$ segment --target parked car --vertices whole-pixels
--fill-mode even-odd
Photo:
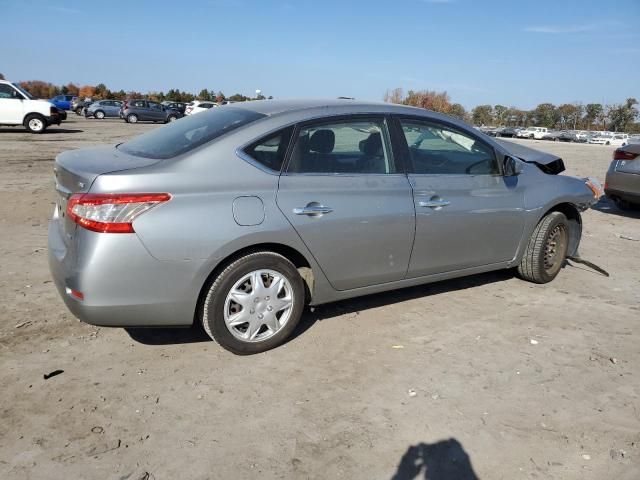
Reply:
[[[72,101],[75,97],[72,95],[59,95],[49,100],[52,103],[60,110],[70,110]]]
[[[187,103],[181,102],[163,101],[162,103],[165,107],[173,109],[178,111],[182,114],[184,115],[187,107]]]
[[[204,112],[212,108],[219,107],[216,103],[212,101],[193,101],[188,104],[185,111],[185,115],[192,115],[198,113]]]
[[[517,137],[518,134],[522,129],[518,127],[506,127],[497,132],[495,136],[498,137],[511,137],[509,138]]]
[[[12,126],[23,125],[26,129],[32,133],[42,133],[50,126],[55,124],[59,125],[66,114],[46,100],[37,100],[32,95],[17,84],[4,80],[0,80],[0,125]]]
[[[538,139],[542,139],[544,135],[548,133],[548,129],[544,127],[527,127],[527,128],[518,132],[516,136],[520,138]]]
[[[57,203],[49,229],[49,260],[54,281],[68,308],[85,323],[110,326],[188,326],[195,320],[226,349],[239,354],[258,353],[283,343],[295,329],[305,306],[515,266],[521,278],[540,284],[556,278],[567,257],[576,254],[581,234],[581,212],[598,200],[597,188],[587,180],[558,174],[565,170],[561,158],[506,141],[497,141],[448,116],[406,106],[338,100],[324,101],[272,101],[247,102],[216,108],[151,131],[114,147],[99,147],[63,152],[55,160]]]
[[[615,150],[612,161],[606,175],[605,187],[605,192],[606,196],[614,201],[619,208],[625,210],[640,207],[640,144],[634,143],[619,148]]]
[[[622,133],[614,133],[612,137],[610,138],[608,143],[605,143],[605,145],[611,145],[616,146],[618,147],[627,145],[627,144],[631,142],[629,141],[630,137],[628,134]]]
[[[123,102],[119,114],[120,118],[122,118],[128,123],[135,123],[139,121],[147,121],[168,123],[177,120],[183,116],[179,111],[173,109],[167,108],[159,103],[142,99],[136,99]]]
[[[78,115],[83,115],[85,110],[94,101],[90,98],[86,98],[82,99],[74,96],[71,106],[71,110],[75,112]]]
[[[106,117],[119,117],[121,108],[123,103],[122,101],[114,100],[100,100],[92,103],[85,109],[85,117],[90,117],[92,116],[97,119],[102,119]]]
[[[542,137],[543,140],[554,141],[559,142],[564,134],[565,133],[564,131],[560,131],[552,130],[553,131],[549,131],[545,134]]]

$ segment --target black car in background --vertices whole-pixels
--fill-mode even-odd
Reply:
[[[147,121],[168,123],[176,120],[184,116],[180,111],[165,106],[157,102],[141,99],[129,100],[124,102],[120,111],[120,118],[122,118],[128,123],[135,123],[139,121]]]
[[[187,103],[182,102],[164,101],[162,103],[163,106],[179,111],[183,116],[185,113],[185,111],[187,107]]]

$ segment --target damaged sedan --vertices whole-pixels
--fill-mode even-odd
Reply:
[[[65,304],[82,321],[101,326],[188,326],[198,321],[221,346],[239,355],[261,352],[282,344],[295,329],[306,306],[500,269],[514,269],[523,280],[546,284],[558,275],[567,258],[576,256],[582,232],[581,212],[596,201],[601,191],[593,182],[560,174],[565,168],[560,158],[508,142],[497,141],[451,117],[412,107],[345,100],[325,101],[269,101],[236,103],[180,120],[116,146],[75,150],[59,154],[54,165],[57,201],[49,229],[49,256],[52,275]]]

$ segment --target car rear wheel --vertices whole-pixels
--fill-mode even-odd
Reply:
[[[291,334],[301,318],[305,301],[305,293],[303,281],[296,268],[288,259],[274,252],[262,251],[246,255],[232,262],[208,285],[199,315],[206,332],[224,348],[234,353],[244,355],[258,353],[271,349],[282,344]]]
[[[568,250],[569,234],[569,226],[566,216],[559,212],[552,212],[541,220],[535,229],[529,241],[520,264],[517,269],[518,275],[524,279],[536,283],[548,283],[555,278],[564,264]]]
[[[82,115],[83,112],[83,108],[82,107],[78,107],[75,109],[75,113],[78,115]]]
[[[177,117],[174,115],[170,115],[167,119],[167,123],[173,122],[173,121],[177,120]]]
[[[47,124],[45,118],[38,114],[32,114],[27,116],[25,120],[24,124],[28,131],[32,133],[42,133],[46,130]]]
[[[104,119],[105,117],[105,113],[103,111],[99,110],[98,110],[94,113],[94,117],[97,119]]]
[[[129,114],[126,118],[127,122],[130,123],[137,123],[138,119],[138,116],[135,114]]]

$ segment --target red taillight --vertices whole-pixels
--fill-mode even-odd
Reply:
[[[640,154],[626,151],[622,150],[617,150],[614,152],[613,159],[616,160],[632,160],[639,156]]]
[[[77,224],[89,230],[102,233],[134,233],[132,223],[138,216],[159,204],[171,200],[171,195],[167,193],[140,193],[138,194],[75,194],[70,197],[67,206],[67,215]]]

